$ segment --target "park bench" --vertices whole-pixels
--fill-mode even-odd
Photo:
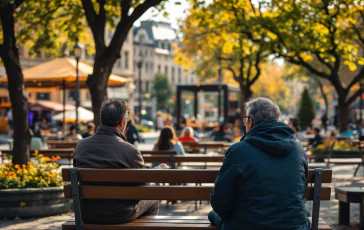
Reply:
[[[78,140],[69,141],[61,140],[48,140],[47,143],[48,147],[51,148],[75,148],[78,142]]]
[[[74,149],[72,148],[65,148],[63,149],[47,149],[33,150],[30,152],[30,156],[33,157],[35,156],[35,153],[42,154],[43,156],[50,157],[54,157],[58,156],[62,159],[68,160],[68,161],[70,165],[73,159],[74,151]],[[12,155],[12,151],[14,150],[1,150],[2,154],[2,158],[3,157],[7,155]]]
[[[232,143],[217,141],[202,141],[198,142],[183,142],[182,144],[186,152],[191,153],[202,153],[207,154],[207,150],[211,150],[216,151],[220,153],[223,153]]]
[[[212,184],[215,180],[219,170],[172,170],[130,169],[82,169],[74,168],[68,169],[64,168],[62,171],[63,180],[72,184],[64,184],[64,193],[66,198],[72,198],[74,206],[75,216],[64,224],[62,226],[64,230],[99,229],[155,229],[177,229],[181,230],[202,229],[217,229],[210,224],[206,216],[150,216],[142,217],[130,223],[107,225],[83,223],[81,217],[80,199],[111,199],[136,200],[209,200],[213,185],[195,186],[188,185],[186,186],[166,186],[152,185],[147,183],[197,183]],[[320,203],[321,200],[330,200],[331,190],[330,186],[323,186],[322,183],[331,183],[332,177],[332,171],[327,169],[310,170],[306,179],[308,185],[305,192],[306,200],[313,200],[312,221],[312,230],[325,230],[332,229],[319,217]],[[146,183],[144,186],[123,186],[107,185],[106,183]],[[93,183],[93,185],[79,184],[80,183]],[[95,183],[104,183],[96,187]],[[282,200],[286,199],[282,196]]]
[[[209,166],[216,167],[221,167],[224,157],[223,155],[204,155],[198,154],[178,155],[172,156],[172,157],[164,155],[157,155],[159,154],[153,155],[144,155],[143,153],[143,158],[145,163],[164,163],[168,164],[172,168],[177,168],[178,165],[182,167],[186,166],[187,167],[201,168],[205,169]]]

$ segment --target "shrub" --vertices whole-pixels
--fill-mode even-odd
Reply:
[[[36,154],[35,160],[26,164],[20,165],[14,165],[10,162],[4,164],[0,166],[0,189],[23,188],[32,188],[53,187],[57,187],[63,185],[61,174],[59,170],[59,165],[55,163],[61,158],[59,157],[51,157],[53,158],[45,157],[40,154]]]

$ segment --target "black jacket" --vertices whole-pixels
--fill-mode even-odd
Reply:
[[[275,121],[267,121],[259,124],[243,137],[241,141],[231,146],[226,153],[223,165],[219,173],[215,183],[215,188],[211,194],[211,205],[217,214],[224,219],[222,229],[226,230],[234,229],[257,230],[282,230],[286,229],[295,230],[300,230],[307,229],[307,214],[305,206],[306,200],[304,194],[306,186],[306,177],[308,170],[307,160],[305,152],[300,143],[296,141],[295,133],[290,127],[282,123]]]

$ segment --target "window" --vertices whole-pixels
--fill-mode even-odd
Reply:
[[[50,100],[50,93],[48,92],[37,92],[36,95],[36,100]]]
[[[158,73],[161,73],[161,65],[158,65]]]
[[[178,78],[181,78],[181,68],[178,68]]]
[[[145,92],[148,93],[149,91],[149,81],[145,81]]]
[[[148,50],[145,50],[144,58],[145,57],[149,56],[148,55]]]
[[[175,77],[175,69],[173,66],[171,69],[171,74],[173,80]]]
[[[145,72],[148,73],[148,70],[149,66],[147,61],[145,64]]]
[[[133,71],[137,70],[136,69],[136,61],[133,61]]]
[[[178,83],[181,83],[181,78],[182,77],[178,76]]]
[[[128,51],[124,51],[124,55],[125,67],[124,65],[125,69],[129,69],[129,52]]]
[[[150,70],[152,74],[154,70],[154,64],[152,63],[150,63]]]
[[[165,70],[164,72],[168,77],[168,66],[165,66]]]
[[[161,43],[161,48],[164,49],[165,47],[164,42]]]
[[[38,58],[42,58],[42,54],[43,53],[39,52],[37,53],[36,54],[37,59]]]

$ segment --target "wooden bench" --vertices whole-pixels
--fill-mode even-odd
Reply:
[[[209,166],[217,167],[221,167],[224,157],[223,155],[213,155],[213,156],[197,154],[179,155],[170,156],[160,155],[144,155],[143,153],[143,156],[144,162],[149,163],[164,163],[168,164],[172,168],[179,168],[176,166],[180,166],[204,168],[205,169]]]
[[[226,149],[228,147],[233,143],[224,142],[212,141],[202,141],[200,142],[186,142],[182,143],[183,146],[186,151],[186,152],[193,153],[202,153],[206,154],[207,152],[207,150],[214,150],[220,153],[223,153]]]
[[[49,148],[75,148],[78,142],[78,140],[71,141],[57,140],[50,140],[46,142],[48,143],[47,144]]]
[[[30,152],[30,156],[34,158],[36,151],[38,154],[42,154],[43,156],[50,157],[54,156],[54,157],[58,156],[62,159],[65,159],[69,161],[69,163],[70,165],[72,161],[74,156],[74,149],[72,148],[65,148],[61,149],[47,149],[33,150]],[[12,155],[12,150],[1,150],[1,151],[5,156],[8,155]]]
[[[83,223],[81,217],[80,199],[110,199],[133,200],[210,200],[210,193],[213,189],[213,185],[195,186],[164,186],[152,185],[136,186],[82,185],[78,182],[104,183],[108,182],[121,183],[200,183],[209,184],[214,183],[219,170],[161,170],[139,169],[79,169],[75,168],[67,169],[62,169],[63,181],[72,183],[64,185],[64,193],[66,198],[73,198],[75,217],[62,225],[64,230],[99,229],[170,229],[175,228],[180,230],[203,229],[217,229],[207,221],[207,217],[185,216],[179,216],[167,217],[165,216],[143,217],[130,223],[110,225],[91,224]],[[327,186],[323,186],[322,183],[331,183],[332,177],[332,170],[314,169],[316,170],[310,170],[306,179],[308,183],[305,193],[306,200],[313,200],[312,223],[312,230],[326,230],[331,229],[323,220],[319,218],[320,200],[330,200],[331,188]]]

